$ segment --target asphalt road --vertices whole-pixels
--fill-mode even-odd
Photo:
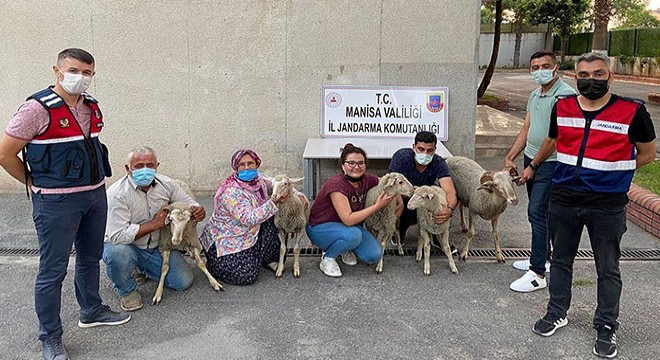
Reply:
[[[491,93],[509,100],[510,109],[506,112],[524,119],[527,100],[530,92],[539,87],[531,78],[527,70],[524,70],[503,70],[495,73],[487,90],[487,92]],[[611,86],[611,91],[617,95],[647,100],[648,93],[653,92],[660,92],[660,86],[656,85],[617,81],[615,75],[615,80]],[[660,105],[656,105],[647,103],[646,107],[650,114],[654,124],[656,135],[660,134]],[[575,81],[573,78],[564,76],[563,80],[575,87]],[[656,148],[656,152],[660,154],[660,143]],[[484,76],[482,72],[479,81]]]

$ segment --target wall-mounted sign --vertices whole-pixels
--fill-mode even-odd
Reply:
[[[446,141],[448,137],[447,133],[448,123],[448,87],[373,87],[351,86],[323,86],[321,92],[321,137],[386,137],[413,137],[419,131],[431,131],[437,136],[439,141]]]

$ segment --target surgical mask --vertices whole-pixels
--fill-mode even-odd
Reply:
[[[92,76],[85,76],[81,74],[66,73],[59,70],[63,75],[64,79],[59,82],[61,86],[68,94],[73,95],[78,95],[87,90],[90,85],[92,80]]]
[[[132,175],[133,179],[138,186],[147,186],[152,183],[154,179],[156,174],[156,170],[152,168],[145,167],[138,169],[132,170]]]
[[[606,95],[609,90],[608,80],[592,79],[577,79],[577,87],[580,94],[586,98],[590,100],[596,100],[601,98]]]
[[[530,73],[534,81],[541,86],[549,84],[554,78],[554,68],[552,69],[543,69],[534,71]]]
[[[415,153],[415,159],[417,163],[424,166],[428,165],[432,160],[434,155],[433,154]]]
[[[238,179],[247,182],[253,181],[258,175],[258,169],[245,169],[247,170],[242,170],[238,172]]]

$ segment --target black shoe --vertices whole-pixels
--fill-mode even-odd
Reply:
[[[109,326],[120,325],[130,321],[132,315],[122,312],[115,312],[110,309],[107,305],[102,305],[101,309],[94,314],[90,315],[80,314],[78,326],[82,328],[87,328],[99,326]]]
[[[42,354],[44,360],[68,360],[69,358],[63,345],[60,337],[49,339],[42,342]]]
[[[597,356],[605,358],[613,358],[617,356],[616,329],[608,325],[603,325],[597,328],[597,339],[594,345],[593,352]]]
[[[547,313],[546,315],[535,323],[533,327],[533,332],[539,335],[547,337],[553,335],[557,329],[565,326],[569,323],[566,318],[561,318],[555,315]]]

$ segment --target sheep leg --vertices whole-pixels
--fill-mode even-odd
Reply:
[[[376,267],[376,273],[380,274],[383,270],[383,259],[385,247],[388,240],[388,237],[383,235],[382,231],[380,234],[379,232],[377,239],[380,238],[381,250],[381,257]]]
[[[299,262],[300,250],[300,242],[302,237],[303,231],[301,228],[295,235],[294,250],[293,248],[294,257],[293,276],[296,278],[300,277],[300,266]]]
[[[419,230],[418,237],[416,254],[415,259],[418,262],[422,260],[422,250],[424,242],[424,235],[421,234],[426,234],[426,232],[421,230],[421,227]]]
[[[494,238],[494,243],[496,255],[497,262],[500,263],[506,263],[502,251],[500,247],[500,241],[498,227],[498,220],[499,216],[491,221],[492,226],[492,230]]]
[[[284,266],[284,257],[285,259],[287,249],[286,242],[288,235],[284,230],[280,230],[278,231],[278,235],[280,242],[280,249],[279,260],[275,276],[277,277],[275,278],[281,278],[283,274]]]
[[[200,247],[192,247],[193,256],[196,262],[199,269],[204,273],[213,289],[217,292],[224,289],[220,283],[213,277],[207,269],[204,262],[201,257],[200,252]]]
[[[449,238],[449,234],[448,229],[447,230],[443,232],[440,238],[440,241],[442,249],[446,256],[452,273],[457,274],[458,272],[456,265],[451,254],[451,250],[448,239]]]
[[[429,233],[420,229],[420,238],[423,242],[424,258],[424,268],[423,273],[427,276],[431,274],[430,267],[430,244],[432,240],[432,235]],[[419,241],[418,246],[419,248]]]
[[[404,255],[404,251],[402,245],[400,234],[397,228],[394,235],[396,240],[396,241],[398,253],[401,257],[402,256]]]
[[[156,292],[152,300],[152,304],[155,305],[159,304],[161,302],[164,288],[164,284],[166,276],[169,270],[169,264],[170,250],[162,250],[161,253],[162,259],[162,263],[161,274]]]
[[[460,260],[465,262],[467,259],[469,249],[469,245],[473,238],[475,233],[475,229],[474,224],[476,215],[472,215],[472,211],[469,216],[469,229],[467,233],[467,239],[462,250],[459,258]]]
[[[459,202],[460,217],[461,231],[463,232],[467,232],[468,230],[468,228],[466,226],[464,216],[464,204]]]

